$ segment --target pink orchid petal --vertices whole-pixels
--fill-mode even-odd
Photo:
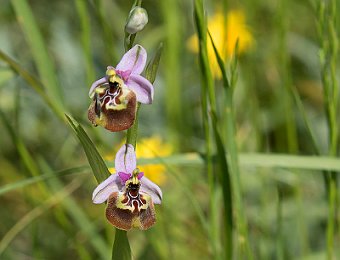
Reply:
[[[141,182],[140,192],[143,192],[151,196],[152,200],[154,204],[161,204],[162,198],[162,192],[160,188],[154,183],[146,177],[145,176],[141,179],[140,183]]]
[[[89,91],[89,95],[91,99],[92,97],[92,95],[95,89],[100,86],[106,83],[107,83],[107,81],[106,77],[104,77],[94,82],[91,86],[90,90]]]
[[[144,176],[144,172],[140,172],[137,176],[138,180],[142,180],[140,179]]]
[[[119,177],[117,174],[112,174],[114,175],[111,175],[105,180],[97,186],[93,193],[92,198],[93,203],[98,204],[105,202],[112,193],[118,191],[122,190],[123,186]]]
[[[131,74],[137,74],[139,75],[143,71],[146,64],[147,56],[146,50],[141,46],[139,45],[135,45],[134,47],[130,49],[127,53],[125,53],[121,60],[116,67],[117,70],[122,71],[131,71]]]
[[[126,173],[122,172],[118,172],[118,174],[123,183],[125,184],[125,183],[131,176],[131,174]]]
[[[133,146],[130,144],[126,145],[125,143],[119,150],[116,155],[115,162],[115,167],[117,172],[122,172],[131,174],[136,167],[136,154],[135,154]]]
[[[152,84],[146,79],[143,77],[139,75],[132,74],[126,83],[127,87],[135,93],[137,98],[137,101],[144,104],[151,104],[153,100],[154,93],[154,89]]]

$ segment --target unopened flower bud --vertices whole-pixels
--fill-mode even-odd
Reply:
[[[148,17],[147,13],[145,9],[138,6],[135,6],[130,12],[127,22],[125,26],[125,30],[127,33],[134,34],[142,30],[148,22]]]

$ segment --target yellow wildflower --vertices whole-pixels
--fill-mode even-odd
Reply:
[[[152,137],[140,139],[137,144],[136,154],[137,158],[147,158],[164,157],[170,155],[173,151],[173,147],[168,143],[163,142],[160,136],[152,136]],[[137,165],[141,172],[144,172],[144,175],[152,181],[160,185],[163,184],[166,179],[165,171],[166,169],[164,165],[160,164],[148,164],[146,165]],[[114,156],[105,156],[105,160],[112,160]],[[111,173],[115,173],[115,169],[112,167],[110,167],[109,170]]]
[[[163,142],[160,136],[153,136],[153,137],[141,139],[137,145],[136,154],[137,158],[149,158],[162,157],[170,155],[173,151],[173,147],[168,143]],[[166,169],[164,165],[160,164],[150,164],[146,165],[140,165],[140,169],[145,175],[147,177],[152,181],[156,183],[161,185],[165,181],[166,177],[165,171]]]
[[[213,39],[216,47],[220,54],[222,58],[229,59],[233,55],[236,43],[238,38],[238,55],[246,51],[253,45],[254,41],[253,37],[248,27],[245,22],[245,15],[243,11],[239,10],[233,10],[228,12],[226,22],[224,15],[219,12],[212,17],[208,21],[208,28]],[[215,55],[213,47],[209,39],[208,44],[208,54],[210,62],[213,75],[218,78],[221,78],[221,75]],[[198,40],[196,35],[194,35],[189,38],[188,42],[188,46],[190,50],[196,53],[198,52]]]

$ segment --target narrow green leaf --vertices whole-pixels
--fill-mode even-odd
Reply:
[[[131,250],[127,236],[127,232],[122,230],[116,229],[115,238],[112,250],[112,260],[131,260]]]
[[[235,130],[235,122],[232,103],[233,97],[233,92],[226,74],[224,63],[218,51],[209,32],[210,39],[214,49],[215,55],[217,59],[220,69],[222,75],[222,79],[225,92],[225,105],[224,109],[227,126],[227,139],[226,146],[228,153],[228,168],[230,172],[229,177],[232,181],[233,187],[233,192],[235,204],[235,208],[237,213],[237,225],[238,233],[245,239],[244,248],[240,247],[242,254],[245,247],[248,259],[253,259],[252,252],[249,243],[247,223],[245,215],[241,192],[240,173],[239,166],[237,145],[235,141],[236,137]],[[215,135],[215,139],[218,138],[221,140],[216,140],[216,144],[218,149],[218,153],[223,151],[217,146],[219,146],[218,142],[220,141],[224,150],[222,140],[218,135],[216,138],[217,129],[215,121],[217,121],[216,117],[212,116]],[[233,74],[237,73],[236,72],[236,62],[234,67]],[[219,155],[223,157],[223,153]]]
[[[106,14],[107,9],[106,5],[105,0],[95,0],[92,5],[91,8],[92,8],[96,11],[97,17],[98,22],[100,23],[100,27],[102,31],[102,35],[103,42],[105,46],[105,52],[106,54],[103,61],[104,64],[109,64],[118,59],[119,58],[117,53],[115,49],[115,40],[112,33],[113,32],[113,28],[111,28],[111,24],[108,21]],[[114,7],[116,11],[115,16],[115,18],[117,13],[123,13],[118,5],[114,5]],[[118,18],[117,16],[117,20],[121,20]],[[114,2],[111,3],[114,4]]]
[[[2,236],[0,243],[0,255],[4,254],[3,253],[10,244],[18,234],[41,215],[54,206],[60,203],[79,187],[82,185],[78,180],[74,180],[73,182],[69,184],[65,187],[57,192],[51,195],[48,200],[36,207],[25,215],[18,221],[16,221],[15,225],[11,227],[7,233]]]
[[[74,119],[70,116],[65,114],[66,117],[69,122],[70,126],[71,126],[82,145],[90,165],[92,169],[94,175],[98,183],[100,183],[110,176],[110,173],[104,161],[97,150],[95,146],[86,133],[80,124]]]
[[[229,81],[226,74],[226,71],[223,59],[221,57],[218,51],[211,35],[209,31],[208,32],[209,36],[212,44],[217,61],[221,71],[223,83],[224,83],[223,85],[224,87],[229,88],[230,86]]]
[[[240,165],[244,167],[253,167],[274,168],[297,169],[310,170],[311,174],[315,171],[319,171],[323,170],[330,171],[340,171],[340,159],[335,157],[323,156],[305,156],[299,155],[277,154],[251,153],[240,153],[239,156]],[[205,165],[206,161],[203,155],[196,153],[184,153],[164,157],[146,158],[138,158],[138,164],[142,165],[162,163],[179,166],[182,165]],[[113,162],[108,162],[109,167],[114,167]]]
[[[16,147],[17,150],[23,161],[26,168],[30,171],[33,176],[35,176],[39,175],[39,170],[36,165],[28,150],[23,142],[21,138],[19,138],[13,126],[12,126],[10,121],[3,112],[3,111],[0,110],[0,118],[4,125],[11,138],[13,143]]]
[[[67,175],[78,173],[80,173],[85,170],[89,169],[88,166],[79,166],[81,167],[76,167],[59,171],[52,173],[44,174],[28,178],[12,183],[7,184],[0,187],[0,196],[8,192],[21,188],[25,187],[32,184],[52,178],[56,178]]]
[[[86,74],[87,80],[86,82],[89,87],[93,81],[95,77],[95,73],[93,69],[92,61],[91,40],[91,34],[90,27],[91,29],[90,17],[88,12],[87,1],[79,0],[75,1],[77,11],[79,16],[81,28],[81,41],[85,60]]]
[[[205,124],[205,133],[210,128],[206,126],[209,122],[208,116],[210,116],[212,128],[213,130],[215,143],[217,150],[217,168],[216,175],[222,188],[224,209],[224,229],[225,229],[223,241],[223,253],[222,257],[226,259],[233,259],[233,210],[232,191],[228,163],[224,146],[218,130],[218,124],[216,98],[214,82],[210,68],[207,46],[207,28],[206,15],[205,17],[203,2],[199,0],[194,1],[195,9],[195,18],[199,41],[199,53],[201,73],[202,103],[203,113]],[[210,175],[210,189],[212,194],[215,185],[211,178],[215,177]],[[207,152],[208,163],[211,164],[210,154],[211,148],[207,146],[206,148]],[[210,140],[210,136],[206,136],[207,142]],[[208,98],[209,106],[205,103]],[[215,255],[217,258],[221,256]]]
[[[46,93],[46,89],[44,85],[37,79],[27,71],[18,63],[2,51],[0,49],[0,59],[7,63],[10,68],[16,73],[24,79],[28,85],[34,89],[43,99],[47,104],[54,112],[60,119],[64,120],[64,113],[62,108],[57,102],[56,104],[56,99],[49,97]]]
[[[163,43],[160,43],[155,55],[152,60],[150,60],[146,68],[145,75],[148,80],[153,84],[156,78],[157,72],[159,65],[160,60],[163,48]]]
[[[87,236],[91,238],[90,242],[96,250],[103,260],[106,258],[108,250],[107,246],[104,240],[99,236],[95,227],[88,218],[87,216],[74,200],[70,197],[66,197],[63,205],[64,205],[69,214],[71,215],[74,221],[78,226]],[[22,140],[19,135],[16,135],[14,130],[11,126],[9,122],[0,110],[0,117],[5,123],[5,125],[13,140],[13,142],[16,146],[21,159],[26,167],[30,172],[34,176],[38,176],[41,172],[36,161],[37,158],[34,158],[27,148]],[[45,184],[41,184],[41,189],[45,192],[50,193],[50,188],[54,189],[55,191],[63,189],[63,183],[59,179],[55,178],[51,178],[50,181],[51,187],[49,187]],[[44,172],[48,172],[51,176],[52,171],[45,161],[43,165],[45,169]]]
[[[58,104],[58,105],[62,107],[62,96],[57,79],[56,75],[56,71],[53,64],[52,60],[49,55],[47,50],[47,46],[35,20],[35,18],[30,6],[26,0],[13,0],[11,2],[16,14],[19,23],[21,27],[33,56],[36,65],[40,76],[43,83],[46,87],[49,93],[48,94],[49,96],[54,98]]]

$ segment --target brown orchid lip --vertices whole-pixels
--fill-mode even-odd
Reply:
[[[126,193],[113,192],[109,197],[107,206],[106,211],[106,216],[108,220],[111,224],[117,228],[128,231],[133,228],[139,228],[142,230],[146,230],[153,226],[156,222],[155,211],[153,203],[151,199],[147,199],[148,195],[141,195],[141,199],[145,201],[147,207],[138,211],[124,208],[124,206],[128,201]]]
[[[109,86],[111,87],[105,88],[104,93],[96,93],[92,102],[88,110],[88,117],[94,126],[98,125],[102,126],[108,130],[114,132],[122,131],[130,128],[133,124],[135,119],[136,109],[137,105],[136,96],[134,92],[124,88],[125,94],[123,97],[123,89],[119,87]],[[115,110],[114,108],[119,108],[122,107],[124,108]]]

